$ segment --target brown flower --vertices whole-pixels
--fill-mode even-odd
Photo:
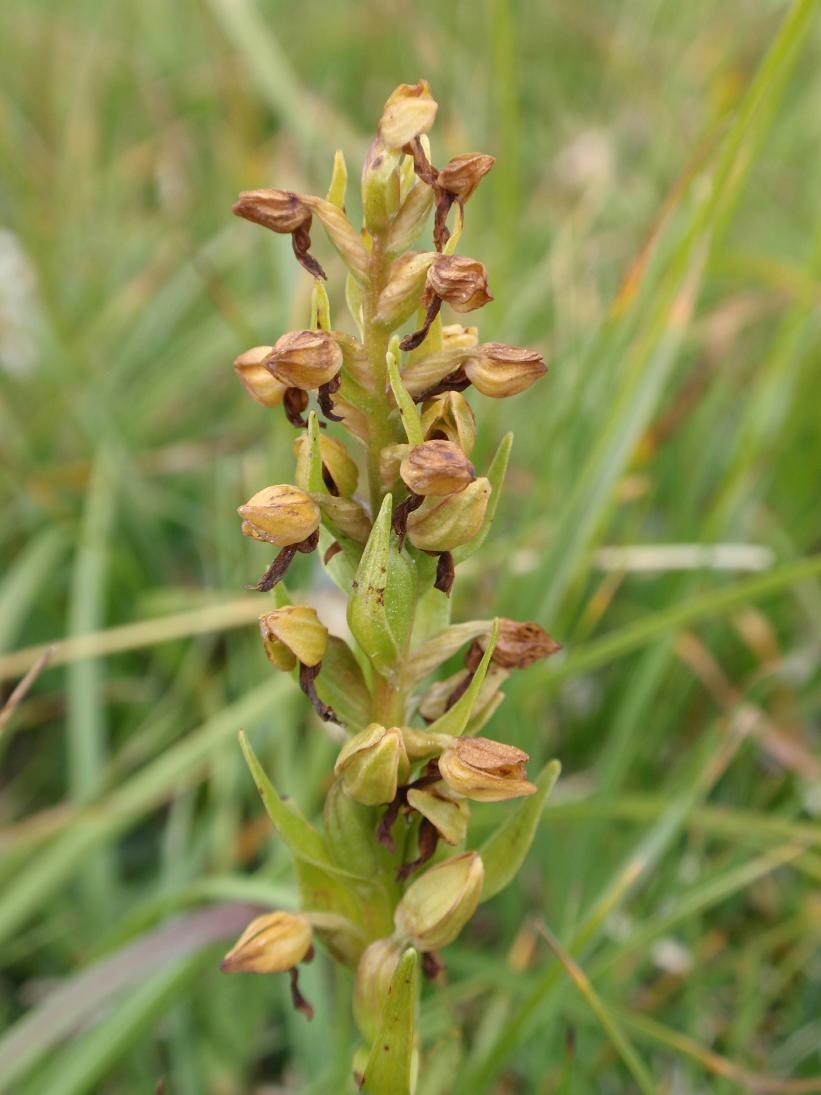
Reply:
[[[241,193],[233,208],[235,215],[265,227],[279,234],[291,234],[304,225],[310,225],[311,212],[297,193],[275,189],[258,189]]]
[[[462,202],[466,202],[475,191],[483,177],[491,170],[495,163],[495,157],[486,154],[476,153],[464,153],[453,158],[438,172],[437,185]]]
[[[265,366],[272,376],[288,387],[295,387],[305,390],[317,389],[334,379],[341,369],[343,359],[342,352],[333,337],[327,332],[320,330],[302,330],[285,333],[275,344],[265,361]]]
[[[529,759],[528,754],[515,747],[488,739],[477,737],[473,738],[455,738],[452,745],[441,754],[438,763],[441,776],[454,791],[470,799],[488,802],[499,801],[532,794],[538,789],[526,779],[526,764]]]
[[[413,447],[401,462],[400,475],[405,484],[414,494],[423,495],[446,496],[462,490],[476,478],[473,466],[458,444],[445,440],[432,440]]]
[[[428,273],[427,284],[432,293],[450,305],[456,312],[463,313],[478,309],[493,299],[488,287],[486,268],[481,262],[464,256],[437,255]]]
[[[464,372],[475,388],[484,395],[494,398],[502,398],[520,393],[537,381],[547,370],[542,355],[534,350],[510,346],[500,343],[486,343],[478,346],[470,355],[464,365]]]
[[[291,485],[281,484],[267,487],[257,493],[237,511],[243,519],[241,532],[251,538],[283,547],[300,543],[318,529],[320,521],[320,509],[306,493]]]
[[[499,618],[499,633],[492,657],[492,662],[501,667],[508,669],[523,669],[558,652],[562,647],[536,622],[521,622],[506,618]],[[487,642],[487,638],[479,638],[469,650],[465,664],[468,669],[475,669],[478,665]]]
[[[256,402],[268,407],[275,407],[283,402],[287,386],[272,376],[263,364],[274,348],[270,346],[256,346],[239,355],[234,362],[234,369],[238,378],[246,390]]]

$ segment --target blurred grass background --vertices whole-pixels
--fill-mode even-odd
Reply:
[[[52,661],[2,730],[0,821],[0,1092],[149,1092],[163,1076],[171,1093],[345,1092],[353,1042],[348,977],[317,960],[303,981],[318,1014],[312,1025],[290,1011],[282,978],[222,978],[217,958],[255,904],[294,903],[287,859],[273,840],[235,742],[245,726],[277,784],[314,815],[336,749],[287,679],[272,679],[252,624],[260,604],[242,591],[266,560],[240,537],[233,508],[261,485],[289,478],[291,432],[245,397],[229,368],[235,354],[304,322],[309,289],[286,244],[229,216],[239,189],[272,184],[325,193],[334,147],[344,147],[353,176],[389,90],[425,75],[440,103],[434,161],[471,148],[495,153],[499,162],[470,205],[461,251],[486,262],[496,300],[477,318],[484,338],[543,346],[553,362],[549,377],[524,398],[480,405],[480,467],[505,429],[516,431],[512,468],[492,539],[456,584],[455,618],[502,614],[536,619],[565,645],[563,656],[517,677],[488,732],[565,766],[522,877],[487,907],[449,953],[451,985],[425,1006],[425,1042],[436,1049],[420,1093],[821,1091],[821,849],[818,730],[819,517],[819,23],[813,0],[619,0],[285,3],[280,0],[6,0],[0,11],[0,506],[0,669],[7,695],[46,642],[60,641]],[[303,559],[292,581],[338,608],[314,563]],[[341,268],[320,241],[337,315],[343,312]],[[469,1030],[462,1053],[450,1034],[456,1014]]]

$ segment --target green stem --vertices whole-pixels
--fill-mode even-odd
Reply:
[[[374,236],[369,267],[370,285],[364,301],[364,341],[373,382],[368,441],[368,470],[371,507],[372,515],[378,513],[384,495],[379,470],[379,459],[382,449],[396,440],[389,420],[390,410],[386,357],[389,341],[389,332],[374,322],[380,295],[385,285],[389,264],[382,238],[378,234]]]

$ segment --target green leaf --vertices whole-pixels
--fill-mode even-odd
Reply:
[[[366,882],[370,880],[338,866],[331,859],[323,837],[307,820],[292,801],[284,799],[277,793],[261,766],[245,733],[240,731],[239,738],[242,751],[267,812],[278,834],[288,848],[295,860],[307,863],[331,874]]]
[[[320,430],[316,412],[312,410],[309,414],[307,435],[309,447],[308,490],[313,491],[328,493],[322,474],[322,462],[320,446]]]
[[[561,770],[560,762],[552,759],[542,770],[536,780],[537,792],[521,801],[515,810],[492,833],[479,850],[485,872],[481,901],[488,901],[508,885],[519,871],[532,843],[543,809]]]
[[[344,211],[346,202],[346,195],[348,176],[346,163],[343,151],[338,148],[335,153],[332,175],[326,199]]]
[[[472,541],[455,549],[453,553],[454,563],[459,564],[471,556],[480,549],[488,535],[494,519],[500,498],[513,441],[513,433],[507,433],[502,439],[487,471],[487,476],[492,488],[485,515],[481,528]]]
[[[342,639],[332,635],[328,639],[328,644],[315,685],[319,698],[331,706],[343,719],[349,732],[364,728],[370,720],[371,697],[361,669],[353,653]]]
[[[351,631],[362,649],[379,672],[386,676],[393,676],[399,659],[405,648],[413,622],[416,590],[415,573],[409,560],[398,551],[396,538],[391,531],[392,497],[387,494],[375,521],[357,571],[348,607],[348,621]]]
[[[448,734],[452,736],[459,736],[464,732],[480,689],[485,677],[498,637],[499,625],[498,620],[494,620],[488,641],[488,645],[468,687],[465,692],[455,704],[427,728],[427,734]]]
[[[401,957],[392,978],[386,999],[382,1023],[368,1058],[361,1086],[368,1095],[410,1095],[414,1032],[414,1016],[416,1005],[418,970],[417,952],[409,947]]]
[[[421,445],[424,439],[419,412],[414,402],[407,391],[400,377],[396,355],[389,350],[386,356],[388,375],[391,387],[398,406],[400,416],[408,441],[412,445]]]
[[[320,278],[315,278],[311,298],[310,328],[330,331],[332,327],[330,313],[330,303],[324,281]]]

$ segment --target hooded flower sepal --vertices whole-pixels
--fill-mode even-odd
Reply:
[[[363,805],[372,806],[390,803],[395,799],[399,784],[405,782],[409,775],[409,764],[401,729],[396,727],[388,728],[372,723],[345,743],[339,755],[334,770],[346,791],[357,801]]]
[[[280,484],[260,490],[244,505],[237,509],[243,520],[241,530],[247,537],[278,546],[282,549],[253,588],[261,592],[270,591],[284,576],[297,552],[310,553],[317,547],[319,540],[320,509],[304,491],[287,484]]]
[[[420,179],[432,188],[436,205],[433,237],[436,250],[442,252],[448,243],[450,232],[447,227],[447,217],[453,204],[458,203],[460,215],[464,213],[464,205],[474,192],[482,179],[495,165],[495,157],[480,153],[467,153],[454,157],[441,171],[432,166],[419,139],[415,138],[406,148],[406,152],[413,158],[415,172]]]
[[[452,309],[460,313],[468,312],[482,307],[493,299],[488,286],[486,269],[482,263],[469,257],[437,254],[428,270],[422,303],[426,310],[422,326],[415,332],[405,337],[400,344],[401,349],[408,351],[415,349],[424,341],[431,325],[441,309],[442,303],[448,303]]]
[[[538,789],[526,779],[526,764],[529,759],[528,754],[514,746],[479,737],[454,738],[450,746],[438,758],[438,768],[443,779],[454,792],[472,800],[483,802],[493,802],[531,795]]]
[[[310,962],[313,956],[312,933],[310,924],[304,916],[280,911],[263,915],[254,919],[246,928],[237,941],[221,962],[220,969],[226,973],[263,973],[289,972],[290,977],[292,1001],[296,1009],[303,1012],[309,1020],[313,1018],[313,1009],[299,990],[297,968],[298,962]]]
[[[559,652],[563,648],[538,623],[527,621],[521,622],[506,618],[499,618],[499,633],[492,657],[493,664],[505,669],[524,669]],[[473,670],[477,666],[487,645],[485,636],[479,636],[473,642],[466,655],[465,663],[466,669]]]
[[[264,364],[274,347],[262,345],[253,347],[239,355],[234,361],[234,370],[243,387],[256,402],[267,407],[275,407],[282,404],[288,387],[269,373]]]
[[[474,850],[446,859],[430,868],[410,885],[397,906],[394,918],[398,937],[408,942],[420,951],[438,950],[454,940],[475,912],[481,894],[484,875],[482,860]]]
[[[312,217],[310,209],[302,196],[292,192],[274,189],[259,189],[241,193],[232,210],[235,215],[267,228],[278,234],[291,234],[295,258],[312,277],[326,279],[327,275],[319,263],[310,253],[311,239],[310,232]]]
[[[283,671],[290,671],[299,666],[298,680],[301,688],[322,720],[345,725],[331,706],[321,700],[316,691],[315,681],[320,672],[328,643],[328,631],[320,622],[314,609],[308,606],[287,605],[260,616],[260,628],[266,655],[271,663]]]

